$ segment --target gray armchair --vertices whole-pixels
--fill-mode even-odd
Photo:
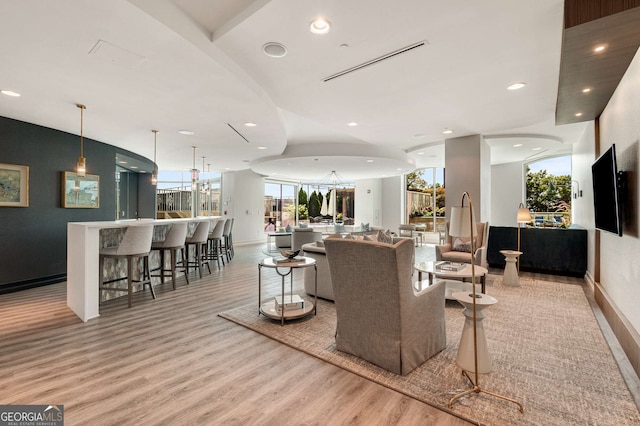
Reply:
[[[447,220],[446,225],[446,233],[445,244],[440,245],[436,245],[436,261],[447,261],[467,263],[471,263],[472,256],[470,252],[466,251],[456,250],[455,242],[449,234],[449,223]],[[477,222],[477,236],[474,255],[474,264],[482,267],[487,268],[487,246],[489,230],[489,222]]]
[[[394,373],[405,375],[445,348],[446,342],[444,309],[445,303],[445,282],[439,282],[418,293],[413,287],[412,280],[414,245],[411,239],[402,239],[393,245],[371,241],[327,238],[325,242],[325,249],[332,280],[337,317],[336,348],[341,351],[355,355]]]

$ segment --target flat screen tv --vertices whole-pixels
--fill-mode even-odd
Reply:
[[[615,144],[612,144],[610,148],[599,157],[592,165],[593,192],[595,216],[595,228],[616,234],[622,237],[622,222],[621,189],[616,160]]]

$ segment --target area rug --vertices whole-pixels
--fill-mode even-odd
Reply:
[[[519,413],[516,404],[481,393],[459,399],[450,410],[447,406],[451,396],[470,387],[455,361],[464,319],[461,306],[456,301],[446,301],[447,347],[407,376],[396,375],[358,358],[336,350],[334,340],[336,317],[333,303],[319,300],[317,316],[289,322],[283,326],[258,314],[254,304],[223,312],[220,316],[301,351],[416,399],[481,424],[494,425],[640,425],[640,416],[596,321],[582,288],[576,285],[521,279],[521,287],[503,287],[500,276],[488,276],[487,292],[498,299],[498,303],[487,309],[484,325],[493,365],[492,373],[480,375],[480,385],[483,389],[516,399],[524,406],[524,414]]]

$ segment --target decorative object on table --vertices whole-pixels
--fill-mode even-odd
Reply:
[[[518,238],[517,251],[520,252],[520,229],[522,224],[525,224],[531,221],[531,214],[529,209],[521,202],[518,209],[517,213],[518,233]],[[520,262],[520,258],[518,256],[517,263],[517,272],[519,273]]]
[[[29,167],[21,165],[5,164],[0,163],[0,206],[13,207],[28,207],[29,203],[29,198],[28,193],[29,187],[28,183],[29,177]]]
[[[302,250],[291,250],[281,249],[279,250],[283,258],[276,259],[277,262],[291,262],[296,261],[296,257],[300,252]]]
[[[467,266],[467,264],[463,263],[454,262],[446,261],[440,261],[435,263],[435,266],[436,270],[445,271],[459,271]]]
[[[275,308],[276,312],[281,313],[282,310],[286,311],[290,311],[300,309],[304,309],[304,299],[299,296],[300,295],[293,294],[289,295],[285,295],[283,300],[283,296],[279,295],[274,297],[275,303]]]
[[[97,175],[90,175],[80,176],[76,173],[66,171],[62,173],[62,180],[61,184],[62,192],[62,207],[67,208],[99,208],[100,204],[100,194],[99,187],[100,177]]]
[[[470,377],[467,371],[463,369],[462,374],[468,379],[472,386],[471,388],[455,395],[450,399],[448,406],[451,408],[454,402],[459,399],[473,393],[484,393],[508,401],[515,403],[518,407],[520,412],[524,412],[523,406],[514,399],[492,392],[482,389],[479,383],[478,360],[478,347],[477,308],[476,304],[478,298],[482,298],[483,294],[477,294],[475,284],[475,266],[473,261],[471,267],[472,275],[471,280],[472,286],[472,291],[469,295],[472,301],[473,337],[474,375],[474,380]],[[462,194],[461,206],[452,206],[449,233],[455,237],[465,237],[470,237],[472,253],[474,250],[474,242],[477,235],[477,228],[473,210],[471,197],[467,191]],[[468,201],[468,207],[464,206],[465,196]]]

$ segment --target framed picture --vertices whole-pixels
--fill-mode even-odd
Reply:
[[[62,172],[62,207],[67,208],[99,208],[99,175],[88,175],[81,177],[73,172]]]
[[[29,188],[28,182],[29,176],[29,166],[6,164],[0,163],[0,206],[17,207],[28,207],[29,201],[29,196],[28,192]]]

